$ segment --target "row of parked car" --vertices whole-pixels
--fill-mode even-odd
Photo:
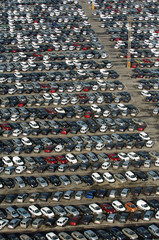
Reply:
[[[123,90],[124,86],[121,82],[117,80],[113,81],[104,81],[99,80],[101,81],[94,81],[84,82],[86,81],[76,82],[58,83],[52,82],[54,81],[47,83],[39,83],[41,84],[35,83],[25,83],[23,84],[18,82],[13,85],[7,85],[1,84],[0,89],[1,89],[1,93],[2,95],[9,94],[11,95],[15,93],[16,94],[21,94],[25,93],[29,94],[34,92],[37,93],[43,92],[46,93],[53,93],[57,92],[57,91],[62,93],[65,91],[69,93],[75,92],[79,92],[84,91],[84,92],[95,91],[99,89],[103,91],[108,90],[114,91],[115,90]],[[54,96],[54,95],[55,94],[51,95]]]
[[[39,176],[39,177],[30,176],[28,177],[18,177],[20,176],[13,178],[1,178],[0,181],[0,188],[4,188],[5,186],[10,189],[10,188],[14,188],[18,185],[20,187],[24,187],[27,185],[33,188],[35,188],[38,186],[42,187],[42,188],[46,187],[50,185],[59,186],[61,185],[80,184],[84,183],[89,186],[94,184],[111,183],[115,183],[116,180],[117,182],[122,184],[127,182],[128,181],[134,182],[139,181],[147,181],[151,179],[151,180],[155,181],[159,180],[159,172],[157,171],[151,170],[146,172],[144,171],[136,171],[128,170],[125,172],[117,173],[113,173],[109,171],[107,171],[103,173],[97,172],[93,172],[92,174],[82,175],[83,176],[75,175],[59,175],[61,176],[55,175],[55,174],[48,177]],[[14,171],[14,167],[9,167],[5,169],[6,174],[10,174]],[[24,166],[20,167],[17,167],[16,172],[17,173],[21,172],[22,173],[27,168]],[[36,168],[31,167],[26,170],[27,173],[31,173],[35,171]],[[60,170],[64,171],[65,167],[64,165],[60,166],[59,165]],[[82,164],[85,165],[89,165],[87,164]],[[87,170],[87,166],[86,169],[84,170]]]

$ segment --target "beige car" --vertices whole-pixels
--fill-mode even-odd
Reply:
[[[122,232],[131,239],[138,239],[138,236],[132,229],[128,228],[124,228],[123,227]]]
[[[71,233],[71,235],[74,239],[79,240],[87,240],[83,234],[77,231],[75,231]]]
[[[59,239],[66,240],[74,240],[68,233],[64,232],[61,232],[57,235],[61,238]]]

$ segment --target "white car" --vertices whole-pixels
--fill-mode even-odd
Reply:
[[[56,112],[61,113],[65,113],[65,110],[64,109],[60,107],[56,107],[55,110]]]
[[[137,181],[137,177],[133,172],[129,170],[130,171],[126,171],[125,174],[125,175],[129,180],[133,181]]]
[[[152,95],[148,92],[150,91],[144,90],[142,90],[141,92],[141,96],[142,95],[146,97],[150,97]]]
[[[93,175],[91,175],[94,181],[98,183],[103,183],[104,180],[103,179],[99,173],[97,172],[93,173],[91,174]]]
[[[147,148],[151,148],[154,144],[154,141],[150,140],[146,142],[146,146]]]
[[[10,119],[12,121],[17,121],[19,119],[20,115],[18,114],[13,114]]]
[[[141,199],[142,200],[138,200],[136,203],[138,208],[139,208],[146,211],[149,210],[150,210],[150,206],[148,205],[146,201]]]
[[[48,207],[42,207],[41,209],[41,213],[45,216],[49,218],[51,218],[55,216],[54,212]]]
[[[105,172],[103,175],[104,179],[109,182],[112,183],[116,182],[115,181],[115,178],[113,176],[110,172]]]
[[[20,129],[14,129],[12,133],[12,135],[17,137],[18,136],[21,134],[22,134],[22,130]]]
[[[124,104],[120,103],[118,105],[117,103],[117,107],[120,108],[118,109],[123,111],[127,110],[127,108]]]
[[[52,96],[48,93],[44,93],[43,96],[44,100],[45,99],[51,100],[52,98]]]
[[[42,214],[38,207],[34,205],[30,205],[28,208],[29,211],[32,215],[37,216],[41,216]]]
[[[24,162],[21,157],[17,156],[13,156],[12,161],[16,164],[20,166],[25,164],[24,163]]]
[[[104,77],[108,77],[109,73],[107,69],[100,69],[100,71],[103,75]]]
[[[127,154],[129,158],[136,161],[140,160],[140,156],[136,153],[134,152],[130,152]]]
[[[5,157],[2,157],[2,161],[5,165],[9,166],[13,166],[13,160],[12,162],[11,157],[7,156],[3,156]]]
[[[7,219],[1,219],[0,222],[0,229],[2,229],[8,224],[9,220]]]
[[[142,132],[139,133],[139,135],[142,139],[147,141],[151,139],[150,138],[148,134],[142,131]]]
[[[47,187],[48,185],[47,181],[42,177],[37,177],[36,180],[38,183],[38,185],[39,183],[41,187]]]
[[[58,226],[62,226],[61,227],[65,225],[66,225],[67,221],[68,223],[69,218],[64,216],[65,217],[60,217],[56,222],[57,227]]]
[[[68,161],[74,164],[77,163],[77,160],[74,154],[70,153],[66,154],[65,156],[67,160]]]
[[[97,204],[95,203],[91,203],[93,204],[89,204],[89,208],[91,209],[93,213],[98,214],[102,213],[103,212],[101,207]]]
[[[158,219],[159,219],[159,210],[158,210],[155,215],[155,218]]]
[[[96,150],[100,151],[101,150],[105,147],[105,143],[101,142],[98,142],[95,147],[96,149]]]
[[[129,154],[127,154],[123,152],[119,153],[118,154],[118,155],[120,159],[125,161],[129,161],[130,159],[128,155]]]
[[[54,150],[57,152],[61,152],[64,148],[64,145],[60,144],[58,144],[55,148]]]
[[[103,163],[101,167],[102,169],[106,170],[111,166],[111,162],[107,161]]]
[[[112,206],[118,211],[125,211],[126,210],[123,204],[118,200],[115,200],[112,202]]]
[[[91,107],[92,110],[96,112],[101,112],[101,108],[97,105],[96,104],[92,104]]]
[[[15,172],[19,174],[25,171],[26,170],[26,166],[24,165],[16,167]]]
[[[21,140],[24,145],[31,146],[32,144],[32,143],[28,137],[23,137]]]
[[[39,124],[35,121],[30,121],[29,124],[31,128],[38,129],[39,128]]]
[[[45,235],[47,239],[48,240],[60,240],[58,236],[54,233],[52,232],[50,232]]]

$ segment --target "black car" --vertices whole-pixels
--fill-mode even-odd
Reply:
[[[111,232],[117,239],[121,240],[125,240],[126,238],[126,237],[119,228],[115,227],[113,227],[111,228]]]
[[[8,194],[5,199],[6,204],[7,203],[11,203],[16,199],[17,195],[18,194]]]
[[[144,191],[144,195],[149,196],[153,193],[154,189],[154,187],[153,186],[149,186],[147,187],[146,187]]]
[[[9,188],[14,188],[15,186],[14,180],[11,178],[5,178],[4,180],[4,184]]]
[[[137,196],[139,196],[142,190],[142,187],[135,187],[133,191],[132,190],[132,195]]]
[[[106,196],[107,192],[107,190],[103,189],[99,189],[96,193],[96,197],[100,198],[104,198]]]
[[[155,208],[153,209],[158,211],[159,209],[159,201],[157,199],[153,199],[149,201],[150,206],[153,208]]]
[[[106,231],[102,229],[96,231],[97,235],[103,239],[104,240],[113,240],[114,238],[111,233],[109,233]]]
[[[15,234],[14,233],[12,234],[7,235],[8,240],[19,240],[19,237]]]
[[[26,178],[28,185],[32,187],[33,188],[37,187],[38,185],[38,184],[35,177],[33,176],[28,177]]]
[[[51,196],[51,192],[43,192],[40,197],[41,202],[42,201],[45,201],[46,202],[49,198]]]
[[[91,215],[92,213],[92,212],[89,208],[88,206],[81,204],[83,205],[79,205],[78,208],[83,214],[87,215]]]
[[[137,211],[133,213],[132,213],[130,217],[130,220],[136,222],[138,222],[141,217],[142,213],[141,211]]]
[[[119,218],[119,222],[123,223],[127,223],[126,222],[129,216],[129,213],[125,212],[121,213],[121,214]]]
[[[152,239],[152,235],[150,233],[147,229],[146,227],[141,226],[137,228],[136,229],[137,234],[143,238],[144,239]]]
[[[45,226],[52,227],[53,227],[55,222],[56,222],[57,219],[54,217],[53,218],[47,219],[46,218],[45,225]]]
[[[88,175],[86,175],[82,177],[82,181],[88,185],[93,185],[94,183],[93,179]]]
[[[56,186],[60,186],[61,184],[61,182],[58,176],[54,175],[50,176],[49,175],[48,179],[50,183]]]
[[[3,208],[1,208],[0,211],[0,219],[3,219],[7,217],[7,214]]]
[[[141,171],[137,172],[136,173],[136,174],[140,180],[141,179],[143,181],[147,181],[148,179],[148,177],[146,173]]]
[[[35,233],[33,237],[34,240],[46,240],[45,236],[41,233]]]
[[[91,223],[94,217],[94,215],[90,214],[92,215],[88,215],[84,216],[82,220],[81,219],[81,224],[88,225],[90,224],[88,223]]]

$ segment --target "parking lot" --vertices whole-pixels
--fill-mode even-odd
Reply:
[[[31,239],[46,240],[59,239],[68,240],[81,239],[85,240],[108,239],[158,239],[159,202],[158,198],[159,192],[158,183],[159,179],[158,124],[158,80],[159,76],[158,67],[158,41],[159,31],[157,22],[159,18],[157,1],[136,2],[130,1],[94,1],[94,11],[91,1],[77,0],[45,1],[19,1],[8,2],[2,2],[1,24],[0,63],[0,171],[0,240],[5,239],[27,240]],[[130,51],[131,61],[130,68],[127,67],[128,50]],[[129,50],[128,41],[131,36],[131,47]]]

